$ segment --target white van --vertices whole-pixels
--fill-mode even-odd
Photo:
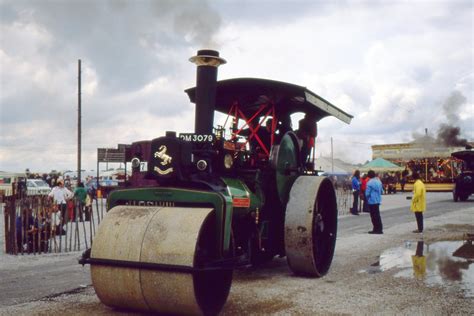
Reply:
[[[25,174],[23,173],[6,172],[0,171],[0,195],[8,196],[12,195],[12,185],[13,183],[17,183],[21,180],[25,180],[26,178]]]

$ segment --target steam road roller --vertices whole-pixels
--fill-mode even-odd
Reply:
[[[189,60],[197,65],[197,86],[185,91],[196,107],[194,133],[166,132],[165,136],[132,143],[126,148],[126,158],[132,169],[126,188],[114,191],[108,197],[108,211],[98,230],[91,248],[83,254],[80,263],[90,264],[93,286],[101,302],[111,307],[140,310],[168,314],[217,315],[226,302],[231,286],[233,270],[243,266],[263,264],[276,256],[285,256],[292,273],[309,277],[320,277],[328,273],[334,253],[337,230],[337,207],[335,193],[331,181],[314,171],[314,143],[317,132],[317,121],[331,115],[350,124],[351,116],[304,87],[283,82],[253,78],[241,78],[217,81],[217,68],[227,62],[215,50],[201,50]],[[214,115],[216,111],[224,114],[225,122],[214,127]],[[295,112],[301,119],[296,126],[292,127],[292,116]]]

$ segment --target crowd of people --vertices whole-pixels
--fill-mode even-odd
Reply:
[[[66,188],[70,190],[74,190],[78,184],[76,177],[72,178],[69,174],[62,175],[64,174],[54,172],[41,174],[39,173],[31,173],[27,172],[27,179],[41,179],[46,183],[52,188],[56,186],[58,182],[62,182]],[[84,179],[83,183],[87,183],[95,177],[88,176]]]
[[[366,212],[370,213],[373,229],[367,233],[372,234],[383,234],[383,226],[380,211],[380,205],[382,201],[382,196],[384,192],[384,186],[383,182],[373,170],[369,170],[368,173],[361,176],[359,170],[355,170],[351,179],[351,184],[353,196],[353,204],[350,210],[351,215],[358,215],[362,212]],[[412,232],[416,233],[422,233],[424,228],[423,225],[423,213],[426,209],[426,190],[418,172],[413,172],[412,176],[414,180],[413,193],[411,200],[410,210],[414,212],[417,224],[417,229]],[[361,209],[359,206],[359,198],[362,200]]]
[[[96,197],[96,190],[92,187],[86,190],[83,183],[79,183],[75,189],[66,187],[65,182],[61,177],[53,180],[55,184],[48,196],[44,197],[42,207],[35,211],[30,207],[24,207],[16,219],[16,238],[18,251],[39,251],[44,252],[48,251],[48,242],[51,237],[56,235],[61,236],[66,234],[66,227],[68,222],[83,221],[90,221],[92,216],[92,202]]]
[[[405,192],[405,186],[410,181],[408,177],[408,172],[385,172],[378,175],[378,177],[382,183],[383,194],[395,194],[399,187],[401,192]],[[342,188],[346,190],[353,190],[354,188],[353,178],[350,176],[332,176],[331,179],[335,188]],[[362,187],[364,187],[368,179],[368,173],[359,173],[356,178],[358,178]],[[363,188],[358,188],[358,191],[362,192]],[[361,196],[361,202],[363,199]]]

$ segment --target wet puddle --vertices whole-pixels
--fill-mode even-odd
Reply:
[[[442,241],[430,244],[427,244],[422,241],[406,241],[403,247],[399,247],[386,250],[380,255],[379,260],[366,269],[360,272],[372,274],[394,269],[398,270],[395,275],[395,277],[409,278],[418,280],[428,285],[439,285],[445,287],[456,287],[462,289],[465,297],[474,297],[474,243],[471,236],[471,240],[459,241]]]

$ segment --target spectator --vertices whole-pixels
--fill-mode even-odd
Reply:
[[[65,187],[69,190],[72,190],[72,186],[70,176],[68,175],[66,175],[66,180],[65,178],[64,183]]]
[[[369,180],[368,176],[364,173],[361,178],[361,189],[360,196],[362,200],[363,204],[362,208],[362,212],[364,212],[369,213],[367,199],[365,195],[367,184]]]
[[[34,220],[31,209],[27,208],[24,208],[21,215],[16,218],[16,231],[17,247],[18,251],[27,251],[28,249],[32,249],[32,234],[35,230],[34,224]]]
[[[47,175],[46,179],[45,180],[45,181],[51,188],[52,184],[52,179],[50,175]]]
[[[16,188],[15,194],[20,198],[26,197],[27,193],[27,188],[26,181],[28,181],[24,178],[18,178],[17,183],[13,184]]]
[[[75,208],[79,210],[79,220],[82,221],[83,219],[83,215],[82,217],[83,212],[86,202],[87,192],[82,182],[80,182],[74,192],[74,196],[76,200],[76,204],[77,208]]]
[[[71,199],[74,195],[71,191],[64,187],[62,180],[58,180],[57,182],[57,186],[54,187],[51,191],[48,196],[53,199],[54,204],[56,205],[58,211],[60,211],[61,217],[60,221],[61,225],[65,223],[66,221],[66,210],[67,200]]]
[[[331,180],[333,184],[335,190],[339,189],[338,188],[337,176],[336,175],[332,175],[334,176],[331,176]]]
[[[356,169],[351,180],[352,189],[353,197],[353,205],[351,209],[350,208],[350,213],[353,215],[359,215],[358,204],[359,204],[360,184],[360,171]]]
[[[45,252],[48,250],[49,228],[46,218],[43,216],[42,212],[38,212],[35,218],[31,209],[29,208],[24,208],[21,215],[16,218],[16,228],[17,250],[31,252],[41,251]]]
[[[415,181],[413,189],[413,195],[410,208],[414,213],[416,218],[417,224],[418,229],[413,231],[415,233],[423,233],[423,213],[426,208],[426,190],[423,182],[421,181],[419,173],[415,172],[413,174],[413,178]]]
[[[383,191],[382,183],[377,177],[376,179],[375,173],[372,169],[368,171],[368,176],[370,180],[368,181],[366,190],[365,194],[368,202],[373,229],[367,233],[372,234],[383,234],[383,227],[381,219],[379,207],[381,203],[381,198]]]
[[[97,191],[95,187],[93,186],[97,184],[96,183],[94,180],[90,182],[90,186],[88,187],[87,192],[91,199],[91,201],[95,199],[96,197]]]
[[[401,180],[400,181],[401,191],[404,192],[406,181],[407,183],[407,179],[408,171],[406,171],[406,170],[402,172]]]
[[[386,173],[384,173],[381,178],[381,181],[383,189],[383,194],[388,194],[388,182],[389,184],[388,174]]]
[[[50,186],[53,187],[57,185],[57,180],[58,180],[56,176],[52,177],[50,181],[51,181]]]
[[[89,221],[91,220],[92,210],[92,198],[88,191],[86,198],[85,207],[84,212],[85,210],[85,221]]]
[[[389,173],[387,179],[387,194],[395,194],[396,192],[396,185],[397,181],[396,178],[393,173]]]

